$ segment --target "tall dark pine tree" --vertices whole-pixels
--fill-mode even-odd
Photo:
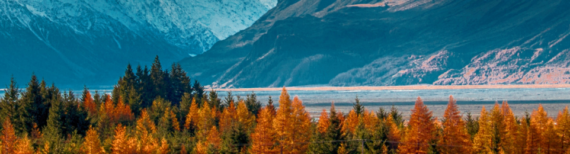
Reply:
[[[383,107],[379,107],[379,109],[377,113],[377,117],[380,119],[383,119],[388,118],[389,114],[390,113],[386,111]]]
[[[135,115],[138,116],[138,114],[140,114],[142,103],[141,96],[134,87],[135,86],[131,86],[129,89],[128,94],[128,101],[127,101]]]
[[[190,79],[187,75],[185,71],[181,68],[180,64],[173,64],[171,70],[169,80],[170,78],[169,97],[170,101],[175,105],[179,104],[184,93],[192,93],[191,90]]]
[[[184,93],[184,94],[182,97],[181,101],[179,105],[178,119],[180,119],[180,126],[184,126],[186,121],[186,117],[188,114],[190,110],[192,98],[192,95],[189,93]]]
[[[112,96],[112,102],[116,103],[120,101],[118,100],[122,97],[120,89],[120,85],[115,85],[112,91],[111,98]],[[122,82],[122,79],[119,79],[119,82]]]
[[[152,83],[152,93],[148,94],[153,97],[152,99],[157,98],[155,97],[160,96],[163,98],[168,98],[166,97],[165,97],[166,91],[165,82],[165,76],[158,56],[157,55],[151,67],[150,74],[150,79]]]
[[[61,133],[65,135],[74,133],[76,130],[76,133],[84,135],[88,128],[90,124],[89,121],[88,112],[81,104],[86,101],[85,100],[87,96],[88,89],[85,86],[81,99],[66,103],[64,106],[66,114],[64,115],[63,119],[65,128],[67,128]],[[74,94],[71,92],[70,90],[70,94]]]
[[[87,94],[89,91],[89,90],[86,85],[84,85],[84,89],[83,89],[81,97],[79,101],[81,102],[85,102],[85,101],[87,98]]]
[[[41,128],[47,125],[47,121],[49,114],[49,110],[51,106],[52,103],[56,101],[60,101],[64,100],[61,97],[59,89],[54,86],[56,85],[52,84],[51,86],[47,86],[44,80],[40,84],[40,90],[41,100],[32,104],[32,110],[31,114],[33,118],[33,123],[37,124],[39,128]]]
[[[96,105],[96,107],[99,107],[104,101],[104,92],[103,95],[99,94],[98,90],[97,92],[96,90],[95,93],[93,96],[94,102]]]
[[[10,119],[14,119],[16,118],[17,110],[19,105],[18,103],[19,91],[17,87],[16,82],[12,76],[11,80],[10,85],[6,87],[5,93],[3,98],[0,101],[0,118],[3,119],[9,118]]]
[[[127,104],[131,104],[131,102],[129,102],[130,94],[132,88],[136,88],[136,76],[130,64],[128,64],[124,76],[119,80],[118,85],[118,92],[121,97],[122,101]],[[116,97],[114,96],[113,96],[114,98]]]
[[[204,87],[201,86],[199,82],[195,80],[194,85],[192,87],[195,92],[196,100],[198,104],[201,104],[202,102],[202,98],[204,94]]]
[[[353,105],[354,111],[358,114],[356,115],[361,115],[364,111],[364,106],[361,104],[359,99],[358,96],[356,96],[355,101],[355,103]]]
[[[261,109],[261,105],[260,101],[257,100],[257,96],[253,91],[252,93],[247,95],[246,98],[245,103],[249,111],[253,113],[253,114],[257,116],[260,109]]]
[[[273,103],[272,97],[270,96],[269,95],[268,104],[266,106],[267,109],[271,111],[270,112],[274,115],[276,115],[276,111],[275,107]]]
[[[137,68],[137,74],[136,72],[138,86],[136,90],[141,97],[140,96],[141,106],[139,107],[143,108],[151,106],[152,102],[154,99],[152,82],[151,82],[148,68],[145,66],[146,67],[142,70],[140,64]]]
[[[231,91],[228,91],[226,97],[224,97],[224,101],[222,102],[224,102],[224,106],[228,107],[232,101],[233,102],[236,103],[235,99],[234,101],[234,96],[233,96]]]
[[[216,109],[221,111],[222,110],[221,99],[218,98],[218,94],[213,88],[208,94],[209,100],[208,98],[209,102],[208,103],[212,106],[210,107],[215,107]]]
[[[41,103],[40,86],[38,82],[36,75],[32,75],[32,77],[26,89],[22,94],[22,99],[17,109],[17,112],[15,112],[14,126],[16,130],[16,132],[21,133],[29,132],[29,130],[31,130],[33,123],[33,115],[31,115],[34,109],[32,108],[32,104],[36,104]]]
[[[326,139],[329,140],[344,140],[341,129],[341,122],[338,116],[335,108],[333,103],[332,106],[330,110],[330,116],[329,114],[330,119],[329,119],[331,123],[328,128],[326,134]],[[332,143],[327,143],[331,145],[329,150],[330,150],[331,153],[338,153],[338,149],[340,146],[340,142],[330,142]]]
[[[58,141],[61,137],[61,129],[66,129],[62,127],[61,118],[63,114],[61,99],[57,96],[55,95],[54,94],[50,100],[51,107],[50,107],[46,122],[46,126],[43,130],[46,139],[54,143],[53,141]]]
[[[404,121],[402,113],[401,113],[396,109],[394,105],[391,107],[390,116],[392,116],[393,119],[396,124],[399,125],[403,124]]]

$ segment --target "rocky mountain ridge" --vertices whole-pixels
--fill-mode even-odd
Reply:
[[[533,0],[527,1],[512,1],[506,0],[486,1],[432,0],[398,0],[392,1],[370,0],[350,0],[346,1],[324,0],[283,0],[247,29],[217,43],[205,54],[183,60],[183,67],[190,72],[191,76],[215,87],[225,88],[298,86],[319,85],[342,86],[373,86],[427,84],[447,85],[508,84],[547,84],[570,83],[570,61],[568,57],[570,49],[570,41],[566,38],[570,33],[570,11],[564,6],[570,6],[570,2],[562,0],[546,1]]]

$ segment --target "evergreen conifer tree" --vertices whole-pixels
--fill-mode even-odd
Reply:
[[[477,133],[479,128],[478,123],[478,119],[472,116],[470,112],[468,112],[465,119],[467,132],[470,134],[471,138],[472,141],[473,139]]]
[[[14,77],[12,77],[9,86],[7,86],[5,91],[4,96],[0,101],[0,119],[4,119],[8,118],[11,119],[15,119],[18,117],[15,115],[18,115],[17,110],[19,108],[20,102],[18,102],[19,93],[20,93],[17,87]]]
[[[355,103],[353,105],[353,109],[357,115],[361,115],[364,111],[364,106],[362,105],[361,104],[359,99],[358,96],[356,96],[355,101]]]
[[[276,110],[274,104],[273,105],[273,101],[271,97],[272,96],[269,96],[268,103],[266,106],[267,109],[274,115],[276,114]]]
[[[246,98],[245,103],[250,112],[252,112],[252,114],[257,115],[261,107],[261,103],[257,100],[257,96],[253,91],[252,93],[247,95]]]
[[[38,82],[36,75],[32,75],[32,77],[26,89],[22,94],[22,99],[18,106],[14,121],[15,128],[17,133],[22,133],[29,132],[31,129],[34,122],[33,117],[34,119],[34,115],[31,113],[36,111],[34,107],[33,109],[34,104],[42,103],[42,99],[40,93],[40,86]]]
[[[196,99],[199,104],[200,105],[203,101],[202,102],[202,98],[204,95],[204,87],[202,87],[200,83],[196,80],[195,79],[194,85],[192,87],[193,91],[195,91]]]

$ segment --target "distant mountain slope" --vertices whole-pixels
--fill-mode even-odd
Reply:
[[[183,67],[191,73],[193,77],[207,82],[216,87],[271,87],[317,85],[350,86],[365,85],[369,86],[423,84],[541,84],[570,83],[570,38],[566,38],[570,33],[570,1],[561,0],[543,1],[538,0],[518,1],[505,0],[483,1],[437,0],[397,0],[393,1],[367,0],[280,0],[275,8],[268,12],[249,28],[217,43],[205,54],[182,60]]]
[[[149,64],[155,55],[159,55],[165,64],[169,65],[191,55],[200,54],[209,49],[214,43],[248,27],[263,14],[276,5],[276,0],[144,0],[137,1],[121,0],[54,0],[48,1],[26,0],[9,0],[0,2],[0,57],[0,65],[5,66],[1,70],[0,81],[7,82],[12,74],[22,82],[27,80],[32,72],[51,81],[61,84],[112,84],[125,68],[127,63],[138,64]]]

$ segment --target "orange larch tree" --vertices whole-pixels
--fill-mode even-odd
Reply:
[[[540,103],[538,109],[533,111],[531,115],[530,125],[530,129],[528,135],[527,146],[526,153],[544,153],[543,150],[547,147],[543,147],[545,144],[546,140],[543,133],[547,131],[548,124],[549,118],[547,117],[547,113],[543,108],[541,104]]]
[[[505,127],[505,133],[502,142],[503,142],[502,149],[505,153],[515,153],[515,152],[517,148],[516,138],[519,134],[518,129],[518,125],[515,117],[507,101],[503,101],[501,106],[501,110],[503,117],[503,123]]]
[[[209,130],[207,140],[206,138],[207,143],[214,147],[215,149],[219,149],[222,140],[219,133],[218,128],[217,130],[216,126],[214,126]]]
[[[388,148],[393,149],[398,149],[399,142],[401,141],[401,132],[398,126],[394,121],[393,117],[391,116],[387,116],[387,119],[384,120],[384,123],[388,129],[387,137],[390,142],[389,143],[390,147]]]
[[[433,132],[435,131],[434,120],[432,117],[432,113],[424,104],[421,98],[419,96],[417,99],[408,124],[408,128],[406,131],[406,136],[404,140],[402,145],[400,145],[400,153],[427,153],[430,148],[430,143],[434,138]]]
[[[208,132],[214,124],[214,118],[213,118],[211,113],[212,113],[211,109],[207,101],[204,101],[204,103],[200,109],[198,113],[199,113],[198,116],[199,118],[197,122],[197,127],[198,131],[197,136],[200,138],[206,138]]]
[[[1,144],[2,146],[1,153],[7,154],[10,153],[15,153],[17,143],[18,139],[15,134],[15,131],[11,121],[9,118],[6,118],[2,124],[2,133]]]
[[[559,149],[559,145],[562,144],[559,142],[560,140],[556,133],[555,128],[554,121],[552,118],[548,118],[545,131],[543,132],[542,137],[543,139],[541,145],[541,152],[539,153],[553,154],[560,153],[561,149]]]
[[[292,130],[291,135],[287,137],[288,139],[288,146],[292,148],[287,150],[292,153],[306,153],[311,136],[311,131],[307,131],[311,129],[311,123],[310,116],[308,112],[306,112],[305,108],[300,99],[296,95],[293,100],[292,107],[293,111],[292,116],[290,123],[293,129]],[[306,142],[308,144],[302,144]]]
[[[237,115],[235,107],[233,101],[230,101],[229,106],[225,108],[221,116],[220,117],[219,125],[220,129],[220,132],[225,132],[225,131],[230,129],[231,125],[236,121],[237,121]]]
[[[30,139],[29,140],[27,136],[23,137],[25,138],[19,139],[18,138],[17,144],[15,148],[14,154],[33,154],[34,152],[32,145],[32,143]],[[45,153],[50,152],[48,151],[44,151]],[[46,145],[48,145],[47,143]]]
[[[521,117],[520,123],[521,124],[517,125],[517,134],[515,142],[517,146],[517,147],[514,151],[514,153],[525,153],[525,150],[527,146],[527,142],[529,129],[529,125],[527,119],[523,117],[522,119]]]
[[[478,153],[492,153],[492,129],[490,119],[487,114],[487,110],[486,109],[483,105],[480,115],[478,123],[479,124],[479,128],[478,132],[475,136],[473,146],[473,152]]]
[[[570,143],[570,114],[568,108],[568,106],[566,106],[564,110],[558,114],[556,121],[557,125],[555,126],[556,128],[557,135],[559,136],[560,140],[559,142],[560,144],[558,148],[562,151],[559,152],[564,153],[568,152],[568,150]]]
[[[500,105],[496,102],[491,112],[491,119],[490,117],[492,132],[492,149],[493,151],[498,152],[503,151],[504,144],[505,138],[506,130],[504,122],[504,116],[501,109]]]
[[[101,145],[101,142],[99,138],[99,134],[96,129],[90,128],[89,129],[86,134],[85,139],[82,146],[82,153],[93,154],[98,154],[105,153],[105,151]]]
[[[88,91],[86,91],[85,99],[83,103],[84,107],[88,112],[90,116],[95,116],[97,113],[97,106],[94,101],[90,92]]]
[[[158,148],[157,144],[158,144],[156,139],[152,135],[156,133],[157,129],[155,124],[150,117],[146,109],[143,109],[139,118],[137,121],[136,126],[136,134],[138,138],[137,143],[137,150],[136,148],[137,153],[150,153],[154,151]]]
[[[371,111],[369,112],[366,108],[363,114],[362,114],[364,126],[367,131],[371,133],[377,130],[379,126],[379,122],[380,122],[376,114]]]
[[[352,134],[355,132],[356,128],[359,123],[359,117],[357,113],[353,110],[351,110],[346,118],[345,120],[344,118],[344,124],[342,128],[342,130],[343,134],[347,135],[348,134]]]
[[[238,122],[242,124],[243,128],[248,129],[252,126],[255,120],[255,116],[248,110],[246,105],[244,101],[243,100],[238,103],[237,111],[236,109],[237,118]]]
[[[319,120],[317,126],[317,130],[318,132],[323,134],[326,133],[326,132],[328,128],[331,124],[329,116],[326,110],[324,109],[323,109],[319,118]]]
[[[445,145],[440,148],[440,152],[445,154],[464,153],[470,153],[472,144],[471,146],[470,136],[467,132],[466,128],[459,111],[457,106],[456,101],[453,96],[449,96],[449,102],[447,108],[444,113],[445,120],[442,125],[443,125],[443,130],[441,138],[438,144]],[[453,146],[444,146],[446,145],[455,145]]]
[[[134,119],[134,114],[131,109],[130,105],[124,103],[122,99],[121,98],[117,99],[119,100],[117,104],[114,109],[115,116],[116,121],[114,122],[124,122],[133,121]]]
[[[279,107],[276,113],[276,117],[273,121],[273,128],[275,132],[276,139],[278,143],[278,147],[281,152],[284,152],[292,148],[288,146],[290,140],[287,138],[291,135],[293,128],[291,123],[292,115],[291,101],[290,97],[285,88],[283,88],[279,100]]]
[[[129,149],[128,138],[126,132],[126,127],[119,124],[116,128],[114,138],[112,142],[112,153],[115,154],[122,154],[135,152],[134,149]]]
[[[190,130],[194,130],[197,124],[199,117],[198,113],[199,109],[195,98],[193,98],[191,104],[188,114],[186,116],[186,120],[184,126],[186,129]]]
[[[181,131],[180,124],[177,117],[175,113],[171,110],[170,113],[171,121],[173,129],[177,131]]]
[[[170,150],[169,147],[168,141],[164,138],[162,138],[161,143],[159,148],[158,148],[156,153],[159,154],[168,154]]]
[[[253,133],[251,133],[251,144],[252,144],[250,152],[256,154],[268,154],[277,153],[277,149],[275,149],[275,145],[274,144],[276,143],[275,134],[272,124],[274,116],[271,112],[273,112],[269,110],[271,109],[263,108],[259,111],[257,121],[257,125],[256,125]]]

